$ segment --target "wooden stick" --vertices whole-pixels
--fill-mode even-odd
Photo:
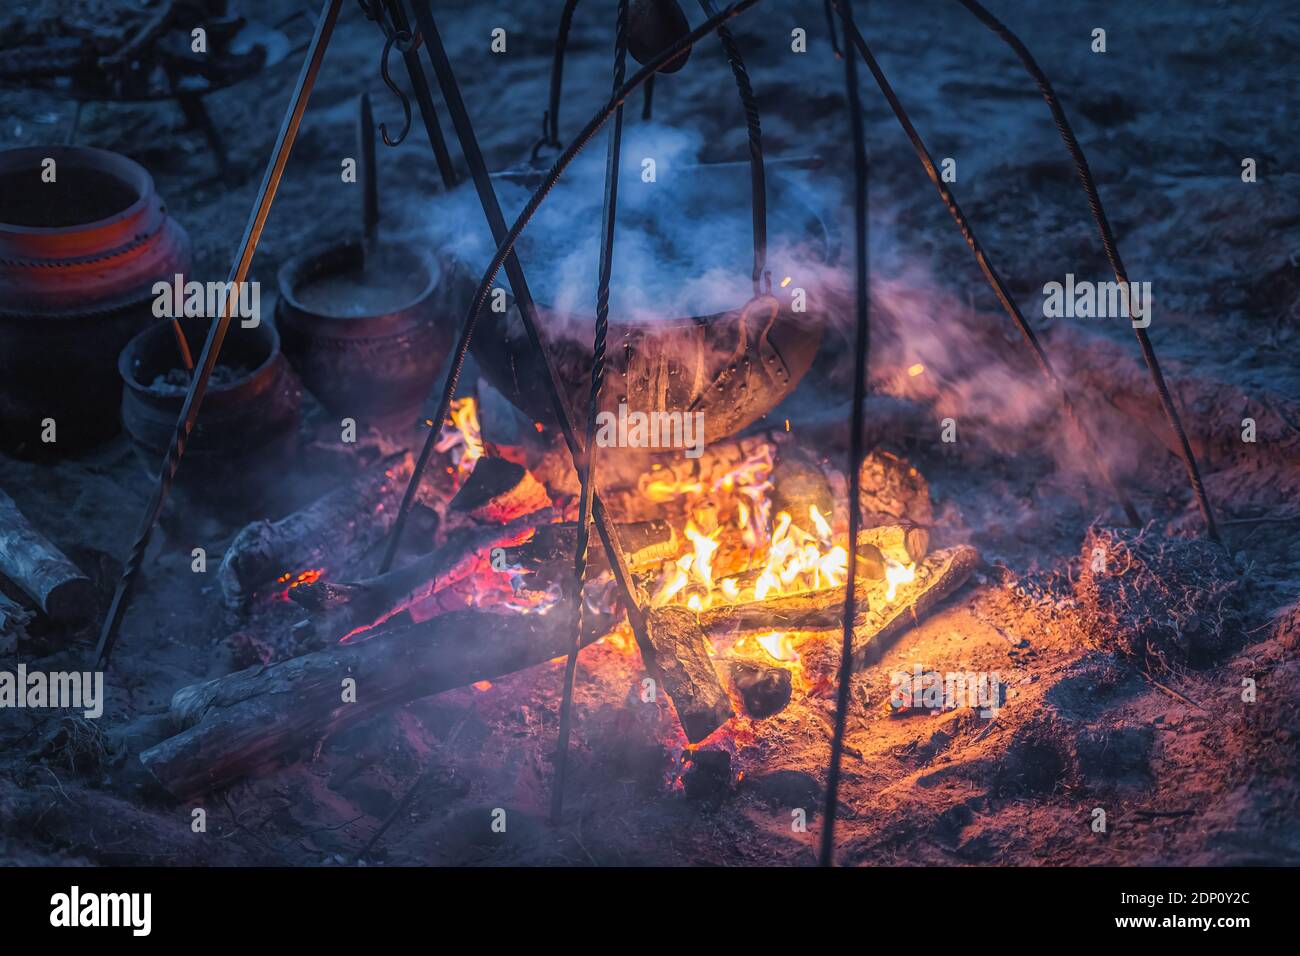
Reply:
[[[95,614],[95,593],[89,578],[70,562],[62,552],[37,531],[23,515],[9,496],[0,490],[0,571],[22,589],[52,621],[62,624],[76,625],[89,621]]]
[[[178,691],[172,699],[171,715],[181,732],[141,753],[141,761],[169,792],[181,799],[224,787],[249,774],[264,770],[323,737],[382,711],[446,690],[509,674],[565,654],[571,642],[570,615],[560,606],[545,614],[500,614],[482,610],[456,611],[424,622],[386,629],[367,640],[333,647],[269,666],[258,666]],[[584,644],[602,637],[614,623],[613,616],[591,616]],[[346,702],[344,681],[355,680],[355,702]]]

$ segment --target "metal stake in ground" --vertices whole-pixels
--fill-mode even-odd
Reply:
[[[109,609],[95,653],[97,670],[106,667],[131,598],[147,547],[172,485],[201,408],[208,384],[230,325],[238,290],[247,277],[248,272],[341,8],[342,0],[326,0],[289,105],[230,274],[231,293],[225,301],[221,315],[212,324],[178,419],[171,445],[161,467],[153,495],[143,516]]]
[[[1116,497],[1130,523],[1136,526],[1141,524],[1140,517],[1128,496],[1118,485],[1105,458],[1097,447],[1095,440],[1079,416],[1072,401],[1032,328],[1025,319],[1001,277],[988,259],[982,246],[951,191],[942,180],[928,150],[858,29],[850,21],[846,41],[856,47],[873,76],[917,154],[927,175],[933,183],[975,257],[980,268],[1007,315],[1013,320],[1034,357],[1042,374],[1058,393],[1067,418],[1083,439],[1095,461],[1101,475]],[[839,0],[829,0],[838,7]]]
[[[868,382],[869,324],[868,224],[867,215],[869,171],[857,82],[856,61],[849,56],[844,58],[846,89],[853,141],[855,190],[854,205],[856,293],[855,301],[856,331],[854,357],[854,384],[851,424],[848,491],[850,559],[847,564],[846,596],[844,603],[843,636],[830,764],[828,769],[819,858],[821,866],[833,865],[834,832],[843,744],[850,697],[856,600],[855,590],[857,561],[855,555],[861,513],[860,484],[866,394]],[[846,34],[854,28],[851,0],[841,0],[840,11]]]
[[[585,436],[585,466],[581,470],[580,503],[574,564],[576,605],[576,624],[574,642],[567,659],[562,694],[551,810],[551,825],[559,825],[562,815],[577,659],[582,643],[585,601],[584,590],[588,554],[590,517],[594,490],[595,436],[599,399],[604,377],[612,260],[614,247],[623,117],[623,108],[620,104],[615,112],[607,146],[601,247],[594,333],[593,357]],[[624,81],[627,46],[628,0],[618,0],[613,87],[615,94]]]
[[[1127,288],[1128,278],[1086,157],[1048,79],[1020,39],[976,0],[959,0],[971,13],[1010,46],[1036,83],[1048,106],[1060,135],[1075,164],[1077,174],[1084,189],[1090,210],[1099,231],[1105,252],[1118,282]],[[1220,540],[1210,503],[1202,481],[1197,463],[1148,335],[1143,327],[1133,326],[1136,336],[1167,420],[1177,439],[1181,457],[1210,538],[1216,542]]]

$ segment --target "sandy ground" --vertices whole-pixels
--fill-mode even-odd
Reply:
[[[1185,413],[1247,602],[1230,649],[1207,667],[1152,673],[1092,644],[1095,628],[1073,594],[1086,527],[1119,517],[1069,436],[889,111],[862,70],[872,163],[873,377],[876,389],[959,421],[961,442],[942,445],[936,424],[889,437],[931,481],[938,543],[973,542],[993,568],[894,646],[856,685],[839,827],[842,861],[855,864],[1297,863],[1298,734],[1296,490],[1300,490],[1300,275],[1295,131],[1290,116],[1300,21],[1288,3],[1071,4],[1068,11],[1017,1],[994,6],[1047,68],[1091,160],[1132,278],[1152,281],[1158,305],[1150,332]],[[175,689],[233,669],[214,583],[187,572],[195,540],[219,554],[237,525],[206,523],[158,536],[110,678],[110,710],[91,735],[46,713],[0,714],[0,861],[19,863],[335,863],[351,858],[427,766],[435,769],[372,859],[389,863],[806,864],[813,861],[833,708],[825,694],[804,698],[773,719],[728,728],[735,778],[721,806],[705,806],[666,784],[675,731],[670,711],[634,705],[640,660],[606,644],[583,654],[573,795],[564,827],[545,826],[561,671],[552,665],[415,703],[322,741],[302,762],[205,798],[209,832],[190,832],[192,804],[177,804],[144,772],[135,755],[169,733],[164,715]],[[1107,266],[1069,162],[1032,83],[997,39],[951,2],[872,4],[862,26],[935,156],[958,159],[957,196],[1062,371],[1141,511],[1172,533],[1197,534],[1198,519],[1131,334],[1123,323],[1040,319],[1041,286],[1070,272],[1104,281]],[[89,107],[78,141],[124,152],[145,165],[194,241],[197,273],[224,276],[272,142],[295,66],[287,63],[209,101],[241,175],[233,187],[214,181],[206,148],[171,105]],[[379,33],[348,5],[253,266],[269,291],[279,264],[311,240],[353,228],[357,194],[338,180],[339,157],[351,155],[356,94],[368,89],[381,122],[401,118],[378,76]],[[841,65],[828,52],[819,4],[760,6],[736,23],[761,103],[769,155],[822,155],[827,217],[844,225],[849,193]],[[443,4],[443,31],[491,166],[504,167],[525,157],[541,127],[554,4]],[[0,486],[109,591],[149,488],[121,438],[77,460],[42,466],[0,458]],[[656,120],[701,131],[711,161],[744,157],[743,123],[720,51],[709,46],[655,91]],[[1007,704],[992,723],[964,711],[904,718],[887,715],[888,672],[918,662],[943,669],[998,670],[1011,685]],[[440,188],[419,128],[381,162],[387,228],[418,236],[424,202]],[[573,133],[606,90],[609,28],[583,7],[574,26],[561,130]],[[845,412],[844,345],[832,330],[816,368],[775,420],[810,420]],[[21,147],[61,138],[72,111],[55,97],[0,92],[3,142]],[[5,666],[69,667],[86,646],[41,630],[0,645]],[[488,31],[499,24],[511,35],[506,57],[488,53]],[[808,29],[810,53],[789,54],[789,30]],[[1259,420],[1260,442],[1239,441],[1245,416]],[[1241,158],[1257,159],[1259,182],[1240,182]],[[1107,29],[1108,53],[1089,52],[1094,27]],[[496,807],[509,810],[506,835],[487,826]],[[807,833],[791,829],[795,809],[808,810]],[[1257,683],[1256,702],[1242,701],[1244,678]],[[1107,832],[1093,831],[1096,808],[1106,811]],[[913,380],[902,371],[917,361],[929,371]]]

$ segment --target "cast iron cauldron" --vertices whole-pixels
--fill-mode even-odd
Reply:
[[[388,432],[412,427],[448,352],[458,317],[445,309],[439,288],[443,271],[434,259],[409,247],[384,243],[369,252],[370,262],[362,269],[367,254],[359,242],[344,242],[295,257],[284,264],[278,273],[279,298],[275,315],[285,354],[314,396],[331,411]]]
[[[602,410],[614,412],[622,402],[632,411],[703,412],[705,438],[709,443],[732,435],[762,417],[792,392],[811,365],[820,344],[827,310],[824,296],[808,289],[808,312],[794,313],[789,292],[778,288],[782,275],[775,275],[773,295],[760,296],[725,312],[641,322],[621,322],[611,315]],[[489,381],[521,411],[544,424],[555,425],[544,385],[545,369],[530,346],[515,308],[499,314],[484,308],[473,341],[474,356]],[[796,237],[819,265],[833,265],[839,253],[834,236],[814,210],[810,196],[788,178],[769,175],[769,233],[774,236]],[[592,316],[562,316],[539,301],[538,306],[543,333],[573,409],[585,410],[590,382]],[[701,178],[691,189],[733,200],[737,229],[748,235],[748,171],[730,165],[693,167],[688,175]],[[546,333],[557,328],[582,329],[584,340]],[[751,261],[737,261],[737,273],[748,278]],[[546,264],[525,259],[531,273],[546,268]],[[619,282],[616,246],[614,282]]]
[[[285,477],[296,452],[302,385],[282,354],[277,330],[265,321],[248,330],[235,321],[231,324],[176,481],[174,492],[189,503],[208,511],[243,515],[255,510]],[[172,323],[166,319],[137,334],[122,351],[117,364],[124,387],[121,408],[123,424],[146,474],[155,477],[169,446],[187,390],[181,383],[159,389],[154,382],[180,365]],[[181,318],[180,323],[194,357],[200,354],[211,322],[204,317]],[[217,377],[224,367],[236,371]]]
[[[149,174],[134,161],[107,151],[82,147],[49,146],[0,151],[0,443],[9,449],[51,453],[73,451],[107,437],[118,429],[118,381],[113,359],[134,333],[152,321],[153,283],[189,272],[190,244],[184,230],[169,216]],[[55,419],[57,442],[40,444],[43,419]],[[54,182],[41,178],[49,170]]]

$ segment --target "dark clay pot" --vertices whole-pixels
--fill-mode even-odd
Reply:
[[[119,383],[113,359],[135,332],[152,322],[153,284],[190,271],[190,243],[184,230],[169,216],[149,174],[134,161],[102,149],[50,146],[0,152],[0,446],[21,454],[58,454],[82,449],[117,432]],[[56,421],[57,443],[41,444],[42,422],[49,417]],[[44,159],[54,159],[55,182],[42,182]]]
[[[285,475],[296,453],[302,386],[282,354],[277,330],[265,322],[249,330],[232,322],[221,352],[217,378],[209,386],[177,477],[175,492],[189,503],[207,510],[241,515],[253,513]],[[138,458],[149,476],[156,476],[170,444],[186,393],[182,384],[161,390],[153,386],[157,378],[180,366],[171,320],[164,320],[135,336],[122,351],[117,364],[124,387],[121,406],[122,420]],[[208,319],[196,317],[179,320],[197,362],[210,324]],[[239,373],[223,372],[221,365]]]
[[[383,431],[400,431],[412,427],[450,348],[457,317],[441,300],[443,270],[438,262],[406,246],[388,245],[371,252],[368,265],[361,244],[349,241],[290,259],[279,271],[276,322],[284,344],[284,351],[310,392],[331,412]]]

